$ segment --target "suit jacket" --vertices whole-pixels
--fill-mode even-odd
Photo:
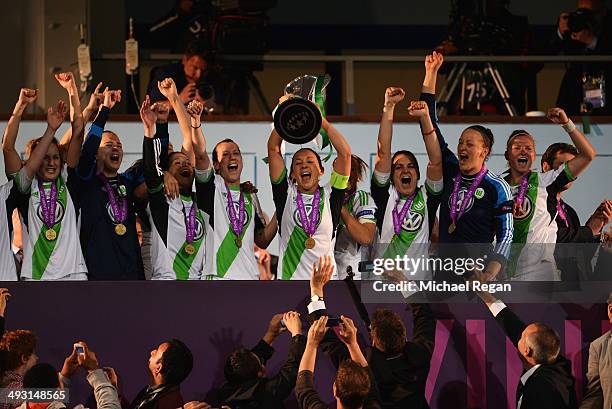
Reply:
[[[590,344],[587,377],[588,384],[585,396],[580,406],[580,409],[595,409],[612,408],[612,332],[608,331],[603,335],[595,340]]]
[[[174,409],[179,408],[184,404],[179,385],[169,385],[157,392],[157,388],[150,389],[149,387],[145,387],[137,396],[130,405],[129,409]]]
[[[577,409],[577,400],[575,392],[575,380],[571,372],[571,362],[560,354],[552,364],[542,364],[528,379],[523,387],[521,409]],[[506,333],[516,347],[526,326],[510,309],[506,307],[496,315],[496,320],[503,328]]]
[[[222,386],[217,393],[220,401],[235,409],[246,408],[280,409],[285,407],[283,402],[290,394],[295,387],[299,366],[306,344],[306,336],[298,335],[291,339],[287,360],[278,373],[274,377],[259,378],[241,383],[229,382]],[[273,350],[266,342],[260,341],[252,350],[260,359],[263,365],[271,357]]]
[[[414,327],[412,339],[406,342],[401,352],[395,356],[391,356],[371,346],[366,349],[365,353],[380,394],[381,406],[385,409],[407,408],[416,409],[429,409],[428,403],[425,398],[425,388],[435,341],[435,330],[436,324],[430,307],[426,304],[416,304],[409,304],[412,310]],[[344,344],[338,339],[333,330],[328,330],[319,347],[329,356],[336,367],[344,360],[350,356]],[[317,320],[319,316],[327,314],[325,310],[318,310],[309,315],[309,321]]]

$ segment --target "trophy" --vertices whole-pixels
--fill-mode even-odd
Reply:
[[[322,76],[304,75],[295,79],[286,85],[284,92],[284,96],[279,104],[273,112],[274,124],[276,130],[283,139],[289,143],[301,145],[311,141],[316,138],[321,129],[322,121],[323,116],[318,106],[323,106],[326,96],[325,89],[331,79],[328,75]]]

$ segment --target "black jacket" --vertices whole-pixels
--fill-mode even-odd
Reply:
[[[575,381],[571,371],[571,362],[560,354],[553,364],[542,364],[528,379],[522,390],[522,396],[521,409],[574,409],[578,408],[575,390]],[[518,347],[518,342],[526,326],[507,306],[496,316],[496,320],[502,327],[514,345]]]
[[[174,409],[179,408],[184,404],[179,385],[169,385],[167,386],[160,386],[153,388],[146,387],[140,391],[129,407],[129,409]]]
[[[593,234],[591,228],[585,225],[583,226],[575,209],[561,199],[561,204],[565,212],[568,224],[558,215],[555,220],[558,226],[557,235],[557,244],[555,247],[555,258],[558,268],[561,272],[562,281],[568,281],[572,282],[581,281],[592,279],[592,272],[591,261],[597,248],[597,239]]]
[[[220,401],[234,409],[271,409],[284,408],[284,401],[290,394],[295,387],[299,366],[306,344],[306,336],[297,334],[291,341],[286,362],[275,376],[268,378],[260,378],[242,383],[227,383],[221,387],[217,393]],[[272,347],[262,340],[252,350],[260,359],[263,365],[271,357],[274,351]]]
[[[417,409],[429,409],[425,396],[425,388],[430,366],[430,360],[434,349],[436,324],[431,309],[427,304],[410,304],[413,316],[414,326],[412,340],[406,342],[401,352],[394,356],[389,356],[383,352],[371,346],[366,349],[366,356],[375,380],[380,395],[381,405],[384,409],[406,408]],[[324,352],[329,356],[336,367],[345,359],[349,359],[349,355],[345,346],[337,337],[333,331],[328,331],[320,345]],[[309,315],[309,320],[315,320],[322,315],[326,315],[326,310],[318,310]]]

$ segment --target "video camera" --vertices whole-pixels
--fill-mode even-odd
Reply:
[[[594,30],[595,21],[594,20],[594,16],[592,10],[586,9],[578,9],[568,15],[568,23],[569,33],[564,34],[567,36],[571,36],[571,33],[576,33],[581,31],[585,29]]]

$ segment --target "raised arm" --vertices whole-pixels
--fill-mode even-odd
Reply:
[[[342,315],[338,335],[340,339],[347,347],[350,354],[351,359],[359,364],[364,367],[368,366],[368,362],[364,356],[357,341],[357,331],[356,327],[351,319]]]
[[[427,55],[425,59],[425,77],[422,86],[421,92],[423,93],[436,94],[436,84],[438,71],[441,66],[443,62],[443,54],[434,51],[431,55]]]
[[[433,125],[431,119],[427,103],[423,101],[412,101],[408,110],[409,114],[418,118],[420,123],[422,134],[429,160],[427,168],[427,179],[433,181],[439,181],[443,179],[442,156],[442,152],[438,140],[436,130]]]
[[[285,169],[285,164],[283,156],[281,150],[282,139],[276,130],[273,128],[269,137],[267,145],[268,157],[269,174],[272,181],[278,181],[282,176]]]
[[[405,93],[403,89],[394,87],[388,87],[385,92],[385,99],[379,128],[377,144],[377,155],[375,161],[375,170],[381,173],[388,174],[391,172],[391,160],[392,156],[391,152],[393,125],[393,119],[395,106],[404,99]]]
[[[339,131],[324,118],[323,121],[322,127],[327,133],[331,143],[337,152],[337,159],[334,161],[333,168],[338,175],[349,176],[351,167],[351,149],[349,144]]]
[[[160,91],[169,101],[176,115],[183,138],[183,141],[181,151],[189,157],[190,161],[195,162],[194,151],[192,143],[191,118],[186,109],[178,94],[175,82],[172,78],[167,78],[157,84]]]
[[[201,116],[204,107],[202,103],[196,100],[192,100],[188,105],[187,112],[190,117],[190,131],[195,161],[195,167],[199,170],[208,170],[211,166],[210,158],[206,150],[206,139],[202,130]]]
[[[22,116],[27,106],[36,100],[38,91],[34,89],[22,88],[20,91],[19,97],[12,114],[7,124],[3,139],[3,154],[6,174],[9,175],[15,174],[22,168],[22,162],[20,157],[15,148],[15,144]]]
[[[95,90],[91,95],[88,105],[81,112],[82,116],[83,128],[90,118],[93,112],[97,112],[103,98],[103,94],[99,92],[103,84],[101,81],[97,86]],[[73,126],[70,126],[63,135],[59,143],[61,149],[63,150],[70,149],[70,144],[72,139],[73,131]],[[56,77],[62,86],[63,86],[62,82],[58,79],[58,75],[63,75],[61,74],[57,74]],[[71,98],[70,95],[70,90],[69,93],[69,98]],[[76,94],[78,96],[78,89]],[[72,120],[72,114],[71,115],[71,122]],[[72,112],[72,106],[70,111]],[[82,144],[82,139],[80,143]]]
[[[316,360],[317,349],[327,330],[326,326],[328,318],[327,316],[323,316],[313,322],[308,332],[306,347],[299,366],[299,372],[306,371],[314,372]]]
[[[455,154],[449,148],[438,125],[435,96],[437,74],[443,63],[443,54],[435,52],[425,57],[425,77],[423,81],[420,99],[427,103],[431,122],[436,132],[437,139],[442,153],[443,171],[454,175],[458,169],[458,160]],[[421,123],[422,132],[425,133]]]
[[[159,190],[162,183],[162,172],[159,166],[160,154],[160,149],[159,139],[154,139],[155,133],[155,126],[157,118],[157,114],[151,109],[150,97],[147,95],[140,108],[140,116],[143,124],[145,140],[143,142],[143,161],[145,182],[149,191],[155,190]]]
[[[54,76],[59,84],[67,91],[70,107],[70,119],[71,125],[62,138],[59,145],[61,154],[65,157],[68,167],[74,168],[78,163],[80,155],[80,148],[83,140],[84,126],[84,120],[82,114],[78,91],[74,77],[72,72],[60,73]],[[76,140],[72,143],[74,135]]]
[[[567,167],[574,179],[587,168],[596,156],[596,151],[592,145],[585,136],[574,124],[568,117],[563,109],[559,108],[550,108],[547,117],[554,123],[561,125],[563,128],[569,135],[573,143],[578,150],[578,154],[574,158],[567,162]]]
[[[55,133],[65,119],[67,108],[63,101],[59,101],[56,108],[49,107],[47,113],[47,126],[46,130],[37,146],[32,152],[25,165],[25,168],[28,179],[32,180],[34,176],[40,167],[44,159]]]

